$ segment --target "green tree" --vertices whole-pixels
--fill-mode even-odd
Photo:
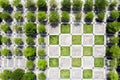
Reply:
[[[87,11],[92,11],[93,7],[94,3],[93,5],[93,0],[86,0],[84,6],[84,10]]]
[[[113,8],[117,6],[117,1],[115,0],[109,4],[109,8]]]
[[[14,25],[13,26],[13,30],[17,33],[21,31],[22,31],[22,29],[21,25],[17,24],[16,24]]]
[[[109,62],[111,63],[109,63],[111,68],[113,69],[117,69],[118,65],[117,59],[114,59]]]
[[[23,76],[22,80],[35,80],[36,78],[36,74],[35,76],[34,72],[30,71],[31,72],[26,72]]]
[[[115,37],[110,37],[109,42],[110,40],[110,43],[114,44],[114,45],[119,43],[119,37],[117,37],[113,36]]]
[[[40,12],[38,12],[37,15],[37,19],[40,21],[46,21],[47,17],[46,12],[42,11]]]
[[[21,0],[13,0],[13,3],[12,4],[17,8],[22,8]]]
[[[38,32],[41,33],[45,33],[46,31],[45,25],[44,24],[40,24],[39,26],[38,24]]]
[[[29,11],[28,13],[27,11],[26,17],[28,21],[33,22],[36,20],[35,14],[34,13]]]
[[[31,36],[36,34],[36,25],[34,23],[30,22],[28,24],[27,22],[24,26],[24,31],[27,36]]]
[[[85,20],[87,21],[91,21],[89,22],[93,21],[94,16],[93,12],[88,12],[86,15]]]
[[[41,10],[47,10],[47,5],[46,0],[37,0],[37,5],[40,11]]]
[[[22,45],[23,41],[22,42],[22,38],[15,38],[14,41],[15,44],[18,45]]]
[[[75,15],[75,19],[76,21],[80,21],[82,16],[82,13],[81,12],[77,12]]]
[[[10,26],[7,24],[2,24],[0,27],[0,29],[6,33],[9,31],[10,31]]]
[[[14,18],[18,21],[22,21],[23,20],[22,13],[19,11],[14,13]]]
[[[39,37],[41,38],[38,38],[38,43],[41,44],[45,44],[45,39],[43,37]]]
[[[43,70],[45,70],[47,66],[47,61],[45,59],[42,59],[38,60],[37,66],[38,64],[38,69]]]
[[[52,11],[51,13],[50,11],[49,20],[52,24],[57,24],[59,21],[60,17],[58,12],[54,11]]]
[[[45,73],[42,72],[38,74],[38,80],[46,80],[46,76]]]
[[[34,67],[34,62],[32,60],[28,60],[26,63],[26,68],[30,70],[32,70]]]
[[[70,16],[68,12],[64,11],[62,13],[61,21],[65,22],[69,22],[70,18]]]
[[[6,45],[10,43],[11,41],[9,37],[3,36],[1,40],[2,42],[2,43],[6,44]]]
[[[118,80],[119,78],[118,73],[112,71],[108,73],[108,76],[109,80]]]
[[[36,48],[32,46],[29,46],[25,48],[23,52],[24,56],[29,59],[33,59],[35,57],[36,53]]]
[[[27,0],[25,5],[26,7],[27,8],[29,9],[27,10],[33,10],[31,9],[35,8],[35,4],[33,0]]]
[[[81,10],[82,6],[82,1],[80,0],[73,0],[73,10]]]
[[[11,17],[10,13],[6,12],[2,12],[1,14],[1,18],[6,21],[12,21],[12,17]]]
[[[98,21],[102,21],[101,22],[104,20],[105,14],[104,12],[99,12],[101,13],[98,13],[97,17]]]
[[[6,10],[7,8],[8,10],[11,6],[9,0],[0,0],[0,7],[1,7]]]
[[[71,7],[71,3],[70,0],[62,0],[61,7],[62,5],[62,10],[69,11],[70,11]]]
[[[46,56],[46,51],[43,49],[39,49],[38,52],[38,56],[42,57]]]
[[[0,79],[3,80],[10,80],[11,78],[12,71],[11,71],[7,69],[6,69],[1,73],[0,74]]]
[[[117,10],[112,10],[110,13],[110,18],[115,21],[116,20],[119,18],[119,11]]]
[[[57,1],[55,0],[50,0],[50,7],[55,9],[57,6]]]
[[[0,35],[0,45],[2,45],[2,41],[1,40],[2,40],[2,36]],[[42,40],[41,41],[42,43]]]
[[[19,69],[14,70],[11,76],[11,80],[22,80],[22,78],[24,74],[25,71],[21,69],[17,68]]]
[[[1,50],[1,54],[4,56],[9,56],[11,52],[9,49],[5,48]]]
[[[22,55],[22,50],[19,48],[15,48],[13,52],[16,56],[18,56]]]
[[[34,38],[30,37],[27,37],[26,42],[28,45],[33,45],[34,43]]]

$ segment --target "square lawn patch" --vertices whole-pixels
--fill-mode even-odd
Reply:
[[[60,52],[61,50],[61,56],[70,56],[70,47],[66,46],[62,46]]]
[[[74,45],[81,44],[81,36],[79,35],[73,35],[72,38],[72,44]]]
[[[70,77],[70,70],[64,69],[63,68],[60,72],[60,78],[63,79],[69,79]]]
[[[55,45],[59,44],[59,36],[57,35],[50,35],[50,45]]]
[[[104,58],[94,58],[94,66],[97,67],[104,67]]]
[[[86,79],[91,79],[93,75],[92,73],[93,73],[91,69],[86,69],[84,70],[83,71],[83,78]]]
[[[81,65],[81,58],[72,58],[72,67],[80,67]]]
[[[70,24],[61,24],[61,33],[70,33]]]
[[[83,48],[83,56],[92,56],[93,54],[93,48],[91,47],[86,46],[84,47]]]
[[[58,67],[59,65],[59,59],[57,58],[50,58],[49,61],[49,66],[52,67]]]
[[[93,25],[91,24],[84,24],[83,31],[85,33],[93,33]]]
[[[95,44],[98,45],[103,45],[104,43],[104,36],[102,35],[96,35],[95,38]]]

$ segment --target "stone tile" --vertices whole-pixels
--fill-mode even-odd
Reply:
[[[102,35],[103,34],[104,35],[106,30],[104,29],[106,29],[105,25],[101,23],[100,25],[100,23],[96,23],[95,25],[94,23],[94,34],[97,34]]]
[[[94,69],[93,72],[93,78],[96,79],[105,79],[105,75],[106,77],[105,73],[105,69],[100,68],[102,69],[100,69],[99,67],[98,69]]]
[[[49,34],[59,34],[60,33],[60,29],[59,25],[55,26],[53,26],[49,24],[47,27],[48,28]]]
[[[23,58],[19,60],[19,67],[24,68],[25,68],[26,61],[25,58]]]
[[[14,59],[15,62],[14,67],[18,67],[19,66],[18,61],[19,63],[19,59]]]
[[[94,46],[93,49],[93,56],[96,57],[104,57],[105,55],[105,46]]]
[[[92,57],[82,57],[82,67],[86,69],[87,68],[91,69],[92,68],[94,67],[94,58]]]
[[[71,59],[69,58],[60,58],[60,68],[66,69],[70,68],[71,64]]]
[[[12,58],[13,59],[9,59],[8,62],[8,67],[14,67],[14,59]]]
[[[78,57],[82,56],[82,47],[80,46],[73,46],[71,47],[72,49],[72,53],[71,53],[73,57]]]
[[[71,44],[71,35],[65,34],[63,36],[63,34],[59,36],[60,38],[60,45],[62,46],[67,45],[65,46],[70,46]]]
[[[79,69],[72,69],[72,79],[81,79],[82,74],[81,73],[81,69],[77,68]]]
[[[59,78],[59,69],[53,68],[54,69],[49,69],[48,72],[48,78],[52,80],[58,80]]]
[[[50,58],[52,56],[59,56],[60,52],[59,54],[60,51],[59,46],[49,46],[49,54]]]
[[[94,35],[88,34],[87,35],[83,35],[82,38],[82,45],[87,46],[95,44],[94,43]]]
[[[72,27],[72,34],[82,34],[83,30],[82,32],[82,24],[73,24]]]

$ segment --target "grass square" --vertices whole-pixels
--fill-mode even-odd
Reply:
[[[81,58],[72,58],[72,67],[81,67]]]
[[[98,45],[104,45],[104,36],[102,35],[96,35],[95,38],[95,44]]]
[[[83,48],[83,56],[92,56],[93,54],[93,48],[91,47],[86,46],[84,47]]]
[[[62,69],[60,72],[60,78],[63,79],[69,79],[70,77],[70,70],[66,69]]]
[[[79,35],[73,35],[72,38],[72,44],[74,45],[81,44],[81,36]]]
[[[57,35],[50,35],[50,40],[49,38],[50,42],[50,45],[58,45],[59,43],[59,36]]]
[[[93,25],[91,24],[84,24],[83,31],[85,33],[93,33]]]
[[[104,67],[104,58],[94,58],[94,66],[97,67]]]
[[[70,47],[68,46],[62,46],[60,50],[61,52],[61,56],[70,56]]]
[[[61,33],[66,33],[64,34],[69,33],[70,33],[70,24],[61,24]]]
[[[83,78],[86,79],[91,79],[93,75],[93,73],[91,69],[87,69],[83,70]]]
[[[52,67],[59,67],[59,59],[57,58],[49,58],[49,66]]]

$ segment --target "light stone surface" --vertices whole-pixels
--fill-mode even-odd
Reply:
[[[81,57],[82,55],[82,47],[80,46],[74,46],[70,47],[72,48],[72,56],[75,57]]]
[[[49,56],[53,57],[54,56],[59,56],[60,51],[59,46],[49,46]]]
[[[94,25],[94,34],[103,35],[105,34],[105,30],[106,28],[104,24],[101,24],[97,23],[95,24]]]
[[[47,26],[49,34],[55,34],[59,35],[60,31],[60,29],[59,25],[55,26],[51,26],[50,24],[48,25]]]
[[[47,71],[49,71],[48,74],[48,78],[52,80],[58,80],[59,78],[59,69],[55,68],[52,69],[52,68]]]
[[[96,57],[104,57],[105,55],[105,46],[94,46],[93,49],[93,56]]]
[[[86,56],[88,57],[82,57],[82,67],[86,69],[86,68],[90,69],[94,67],[94,58],[90,56]]]
[[[105,79],[105,71],[103,67],[103,69],[101,68],[96,68],[98,69],[93,69],[93,78],[96,79]]]
[[[73,24],[72,27],[72,34],[82,34],[83,30],[82,32],[82,24]]]
[[[82,73],[81,69],[77,68],[79,69],[72,69],[72,79],[81,79],[82,77],[81,78],[82,74],[81,71]]]
[[[69,58],[60,58],[60,68],[67,69],[69,69],[71,65],[71,59]]]
[[[61,46],[70,46],[71,44],[71,35],[69,34],[61,34],[60,37],[60,41],[59,41]]]

